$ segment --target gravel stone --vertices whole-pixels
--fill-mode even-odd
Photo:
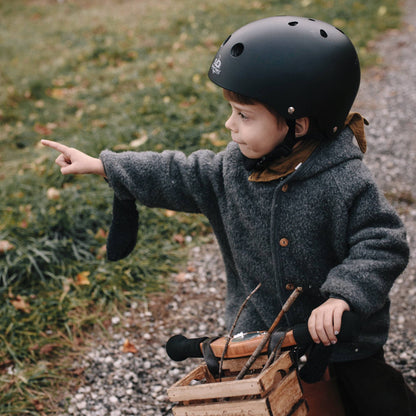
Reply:
[[[164,348],[165,343],[173,334],[184,333],[187,337],[210,336],[225,334],[224,319],[225,274],[217,244],[212,236],[205,244],[190,249],[188,263],[185,270],[172,277],[172,289],[168,294],[154,294],[145,305],[134,302],[124,316],[114,316],[107,338],[97,338],[88,353],[73,368],[84,368],[84,382],[77,392],[68,392],[69,405],[59,416],[117,416],[121,415],[162,416],[171,415],[172,404],[168,400],[166,391],[170,386],[201,362],[196,358],[177,363],[169,359]],[[406,225],[411,249],[410,263],[403,275],[396,281],[391,291],[392,308],[391,331],[385,350],[386,360],[401,371],[412,389],[416,390],[416,321],[414,311],[416,300],[416,258],[415,254],[416,238],[416,141],[414,137],[416,130],[416,1],[408,0],[405,5],[404,26],[385,35],[374,44],[374,48],[383,60],[383,65],[365,71],[355,110],[360,112],[371,122],[366,130],[368,145],[365,161],[374,174],[380,187],[397,210]],[[137,353],[123,353],[122,348],[126,339],[138,349]]]

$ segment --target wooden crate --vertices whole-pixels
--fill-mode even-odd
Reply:
[[[223,368],[225,375],[220,382],[211,375],[205,364],[199,366],[168,389],[168,396],[171,402],[179,402],[173,409],[173,415],[178,416],[302,416],[307,415],[308,409],[302,391],[296,371],[293,367],[293,363],[289,352],[284,352],[274,364],[261,374],[260,371],[265,363],[266,357],[261,355],[251,368],[252,373],[241,380],[235,380],[235,376],[246,362],[247,358],[225,360]]]

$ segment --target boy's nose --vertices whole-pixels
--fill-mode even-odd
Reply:
[[[225,125],[225,127],[229,130],[233,130],[233,115],[232,115],[226,120]]]

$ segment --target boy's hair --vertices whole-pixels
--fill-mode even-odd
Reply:
[[[224,98],[228,101],[232,101],[240,104],[247,105],[251,105],[260,104],[264,106],[270,113],[274,115],[279,125],[282,123],[286,123],[284,118],[275,110],[270,106],[252,98],[223,88],[223,92]]]

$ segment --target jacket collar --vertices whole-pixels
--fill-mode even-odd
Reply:
[[[287,156],[280,157],[268,166],[262,170],[254,170],[249,177],[249,181],[256,182],[267,182],[283,178],[294,172],[299,165],[305,162],[318,146],[321,141],[318,139],[309,139],[307,140],[299,141],[293,148],[292,152]]]
[[[267,167],[261,170],[253,171],[249,177],[249,181],[256,182],[267,182],[281,179],[296,171],[299,166],[303,164],[305,165],[297,175],[297,179],[303,179],[314,175],[331,167],[339,164],[351,159],[362,159],[367,147],[364,129],[364,124],[368,126],[368,121],[358,113],[350,113],[345,122],[345,127],[335,139],[322,139],[322,137],[311,137],[296,144],[291,154],[277,159]],[[352,140],[355,135],[358,147],[355,145]],[[318,147],[321,150],[315,152]]]

